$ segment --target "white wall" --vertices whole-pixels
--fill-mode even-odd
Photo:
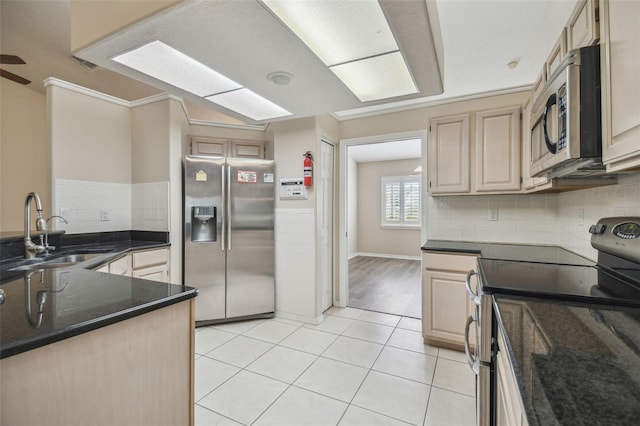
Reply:
[[[358,219],[358,252],[365,254],[374,254],[392,257],[411,257],[420,258],[421,248],[421,228],[396,229],[382,228],[381,207],[381,178],[387,176],[409,176],[421,163],[421,158],[416,159],[362,163],[358,164],[358,185],[357,189]]]

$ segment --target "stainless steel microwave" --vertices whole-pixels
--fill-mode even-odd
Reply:
[[[531,158],[530,171],[532,176],[565,177],[588,176],[604,171],[601,160],[602,150],[600,76],[600,50],[598,44],[570,51],[556,70],[549,78],[547,83],[533,104],[531,119]]]

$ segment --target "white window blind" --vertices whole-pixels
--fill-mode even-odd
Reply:
[[[398,177],[382,177],[382,182],[381,186],[382,192],[381,196],[382,204],[382,226],[414,226],[419,227],[421,222],[421,197],[420,178],[412,176],[402,176]]]

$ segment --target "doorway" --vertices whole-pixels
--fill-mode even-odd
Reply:
[[[413,175],[421,185],[426,179],[420,171],[426,169],[421,152],[426,152],[426,131],[411,132],[345,140],[340,142],[340,178],[339,185],[341,197],[338,234],[340,271],[336,288],[336,306],[348,306],[405,316],[420,317],[420,247],[425,240],[425,226],[400,224],[393,226],[382,222],[384,215],[382,205],[385,197],[380,177],[387,173],[391,176]],[[375,151],[381,151],[381,157],[356,161],[352,154],[361,151],[371,154]],[[424,197],[422,195],[420,221],[426,224],[426,215]],[[417,153],[406,153],[405,148],[413,143],[417,145]],[[376,202],[363,201],[362,191],[366,191]],[[398,241],[409,241],[405,250]],[[371,243],[372,238],[377,238],[377,242]],[[359,180],[371,183],[358,183]],[[427,191],[420,190],[421,195]]]

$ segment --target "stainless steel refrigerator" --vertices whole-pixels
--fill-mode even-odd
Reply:
[[[197,156],[186,156],[183,163],[183,197],[184,217],[183,240],[183,283],[199,289],[196,305],[195,319],[198,326],[219,322],[256,317],[273,317],[275,303],[274,268],[274,201],[275,195],[274,162],[270,160]]]

